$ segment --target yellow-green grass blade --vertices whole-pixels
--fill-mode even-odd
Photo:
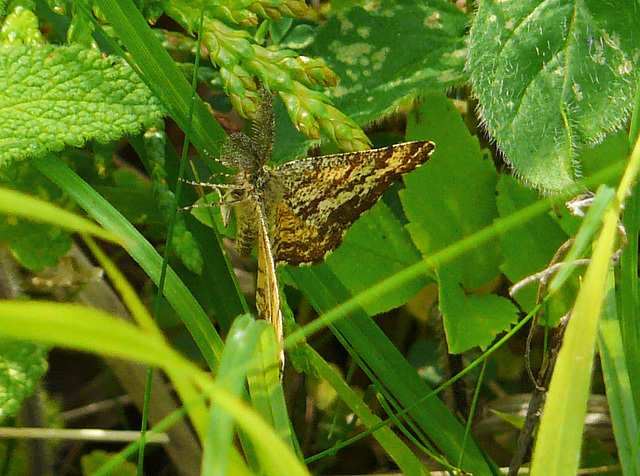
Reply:
[[[17,216],[39,222],[46,223],[63,228],[69,231],[92,235],[103,240],[113,242],[122,245],[126,242],[124,237],[99,226],[94,223],[67,210],[37,198],[9,189],[0,188],[0,213],[12,216]]]
[[[600,320],[598,335],[598,348],[615,438],[618,450],[618,457],[623,470],[623,474],[640,474],[640,453],[638,445],[638,417],[634,403],[630,376],[624,350],[622,335],[614,297],[615,293],[614,278],[610,275],[607,285],[607,296]]]
[[[282,440],[294,450],[298,451],[299,447],[292,430],[286,405],[284,391],[281,378],[280,347],[277,341],[273,326],[268,326],[261,334],[259,352],[253,362],[258,364],[248,375],[249,389],[252,405],[273,427]]]
[[[605,294],[608,273],[611,272],[611,259],[616,239],[620,210],[635,182],[640,168],[640,146],[637,142],[616,193],[616,199],[610,203],[603,217],[603,226],[594,247],[591,262],[586,272],[566,330],[547,398],[535,446],[532,463],[532,475],[574,475],[578,470],[586,407],[590,391],[591,372],[595,350],[597,328]]]

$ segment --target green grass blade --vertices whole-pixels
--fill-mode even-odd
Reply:
[[[242,401],[213,380],[211,374],[200,370],[182,357],[163,341],[152,337],[129,323],[98,310],[86,306],[48,302],[38,302],[0,301],[0,337],[4,338],[30,340],[102,355],[127,359],[163,368],[175,381],[195,383],[204,390],[213,403],[232,415],[264,457],[271,474],[305,475],[309,474],[289,447],[285,445],[260,416]],[[239,464],[237,456],[232,455],[230,474],[248,474]],[[189,409],[190,401],[184,402]],[[199,426],[197,419],[193,425]]]
[[[365,426],[369,428],[379,425],[381,421],[369,408],[361,398],[321,356],[309,347],[309,355],[316,370],[321,378],[327,380],[340,397],[355,413]],[[403,474],[414,475],[426,475],[430,474],[423,464],[398,436],[389,428],[385,426],[374,431],[373,435],[401,470]]]
[[[620,463],[623,469],[623,474],[640,474],[640,452],[638,446],[638,417],[634,403],[631,383],[626,361],[620,326],[616,310],[616,305],[614,297],[614,287],[613,276],[609,280],[606,300],[600,320],[598,335],[598,347],[605,385],[618,452]]]
[[[590,265],[586,272],[569,321],[550,386],[532,460],[532,475],[575,475],[578,469],[586,407],[590,391],[591,373],[595,348],[598,321],[605,296],[606,285],[616,238],[620,210],[637,178],[640,167],[640,143],[636,143],[631,157],[616,193],[616,200],[610,204],[605,213],[601,232],[595,245]]]
[[[620,326],[626,358],[626,366],[629,376],[636,414],[640,416],[640,353],[636,350],[640,349],[640,294],[638,278],[638,239],[640,232],[640,194],[634,193],[629,199],[626,205],[623,216],[623,223],[627,231],[628,243],[626,248],[620,259],[619,276],[616,288],[618,294],[617,307],[620,319]]]
[[[280,375],[280,349],[272,326],[268,326],[261,334],[260,347],[257,365],[248,376],[249,390],[253,407],[257,410],[274,429],[284,442],[294,450],[298,450],[299,446],[292,431],[286,404],[284,391]]]
[[[607,213],[607,221],[596,244],[591,263],[586,273],[567,328],[551,382],[536,442],[531,471],[532,475],[575,475],[578,469],[586,409],[589,394],[598,320],[604,296],[604,282],[610,266],[610,257],[613,250],[616,229],[617,213],[610,209]]]
[[[431,392],[429,388],[370,317],[357,307],[345,318],[334,322],[335,327],[353,347],[379,380],[403,407],[410,407],[419,399]],[[463,427],[435,395],[410,411],[410,415],[427,435],[451,461],[459,461],[465,432]],[[325,268],[301,268],[288,271],[300,287],[306,290],[307,296],[314,307],[320,312],[327,312],[349,298],[348,292],[339,284],[337,279]],[[477,474],[495,474],[474,441],[468,441],[462,464],[462,468]]]
[[[49,155],[33,163],[39,170],[68,194],[98,222],[104,227],[125,238],[127,245],[125,249],[140,265],[154,282],[158,282],[162,263],[162,259],[148,241],[116,210],[92,188],[56,157]],[[173,271],[169,268],[165,288],[165,296],[186,325],[211,369],[216,369],[223,345],[220,337],[204,312],[188,289]]]
[[[265,322],[260,322],[257,326],[255,321],[251,316],[245,315],[238,318],[231,327],[226,345],[221,358],[218,372],[217,381],[231,393],[240,399],[244,393],[246,375],[245,371],[249,368],[246,364],[253,356],[259,345],[260,335],[264,329]],[[234,429],[235,423],[231,415],[217,405],[213,404],[210,409],[207,436],[203,446],[203,457],[202,476],[224,475],[230,465],[230,459],[234,453],[233,446]]]
[[[57,206],[36,198],[8,189],[0,189],[0,213],[27,218],[39,222],[46,223],[64,228],[68,230],[91,235],[104,240],[120,244],[124,243],[124,238],[83,218]]]
[[[165,343],[139,330],[132,324],[116,318],[102,311],[82,305],[33,301],[29,302],[11,301],[0,301],[0,336],[7,338],[32,340],[79,350],[100,353],[101,355],[131,359],[157,366],[169,363],[175,365],[175,359],[170,357],[173,353],[166,355],[167,348]]]

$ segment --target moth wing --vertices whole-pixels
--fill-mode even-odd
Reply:
[[[295,265],[319,262],[340,245],[345,233],[363,212],[371,208],[398,177],[413,170],[428,160],[435,147],[430,141],[416,141],[378,149],[304,159],[285,164],[275,169],[283,183],[283,195],[276,214],[274,245],[274,261]]]
[[[258,209],[259,234],[258,241],[258,267],[256,293],[256,306],[260,317],[270,322],[273,326],[275,330],[278,342],[282,344],[283,338],[283,318],[280,306],[280,300],[279,287],[277,279],[275,261],[274,261],[268,225],[266,219],[266,214],[263,207],[259,206]],[[284,365],[284,349],[280,354],[280,360],[283,367]]]

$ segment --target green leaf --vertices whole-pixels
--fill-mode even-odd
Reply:
[[[343,244],[331,255],[327,258],[326,263],[318,266],[328,266],[347,288],[353,296],[420,260],[420,254],[413,244],[409,235],[387,205],[382,201],[360,217],[346,234]],[[374,315],[397,307],[405,303],[417,293],[426,283],[426,279],[415,279],[410,285],[399,288],[372,303],[368,303],[364,308],[369,315]]]
[[[104,142],[119,138],[126,133],[133,134],[139,132],[143,124],[151,124],[164,114],[159,103],[132,70],[118,58],[103,58],[99,52],[78,47],[62,47],[49,45],[36,48],[19,46],[0,50],[0,106],[3,111],[3,120],[0,126],[0,164],[13,159],[22,159],[42,155],[48,151],[60,151],[64,146],[81,147],[89,138]]]
[[[406,189],[399,192],[408,221],[407,230],[424,257],[445,248],[492,224],[497,215],[495,200],[495,188],[497,177],[493,164],[481,151],[476,139],[471,137],[452,103],[442,95],[426,97],[416,113],[410,116],[407,137],[413,139],[430,139],[436,143],[436,149],[429,162],[410,175],[405,176]],[[500,260],[497,240],[492,240],[446,265],[449,271],[455,270],[458,281],[469,289],[477,288],[494,279],[499,273],[498,267]]]
[[[335,15],[318,31],[313,44],[309,48],[306,54],[322,57],[338,76],[341,81],[332,94],[335,106],[360,124],[372,121],[390,113],[404,103],[429,90],[440,90],[444,86],[459,84],[463,81],[463,66],[466,47],[464,37],[468,19],[466,15],[450,3],[440,0],[425,2],[384,0],[370,3],[364,9],[358,6],[342,14]]]
[[[35,386],[46,371],[48,367],[46,359],[47,353],[47,347],[26,341],[10,340],[0,340],[0,390],[0,423],[6,423],[8,419],[16,416],[20,409],[20,405],[23,399],[31,395]]]
[[[38,272],[58,264],[58,258],[68,252],[71,246],[72,242],[68,232],[62,229],[39,223],[33,223],[26,220],[12,218],[0,220],[0,241],[10,247],[13,254],[23,267]]]
[[[605,140],[595,146],[582,149],[578,158],[579,163],[581,164],[582,174],[585,179],[592,176],[599,171],[617,162],[626,161],[631,151],[629,145],[629,139],[627,131],[621,130],[614,134],[609,135]],[[612,187],[616,186],[619,180],[618,178],[613,178],[605,182]]]
[[[579,164],[575,162],[577,148],[601,141],[606,134],[621,128],[625,124],[633,104],[638,67],[638,43],[637,26],[640,20],[640,13],[634,0],[614,2],[559,0],[542,3],[536,0],[513,2],[491,0],[481,2],[471,30],[468,69],[487,127],[520,177],[535,187],[551,191],[560,191],[574,180],[579,172]]]
[[[548,215],[539,215],[529,219],[519,227],[508,233],[501,234],[500,239],[504,256],[504,261],[501,266],[502,271],[514,283],[547,267],[557,250],[568,237],[554,220]],[[538,193],[519,183],[513,178],[503,175],[499,181],[497,189],[498,193],[497,204],[500,216],[504,218],[513,214],[537,201]],[[515,298],[526,310],[530,310],[535,303],[537,286],[529,286],[515,294]]]
[[[444,325],[449,351],[454,354],[463,352],[477,346],[486,350],[498,334],[506,330],[518,320],[518,310],[511,301],[503,297],[491,294],[484,294],[466,295],[460,285],[455,281],[455,277],[444,269],[440,269],[438,273],[439,283],[440,308],[444,317]]]

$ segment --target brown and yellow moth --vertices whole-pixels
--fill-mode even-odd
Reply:
[[[238,225],[236,248],[241,255],[249,255],[254,245],[258,243],[258,269],[256,303],[259,315],[273,324],[279,341],[283,340],[283,326],[276,267],[279,263],[293,265],[318,263],[341,244],[345,233],[361,214],[372,207],[399,176],[412,171],[428,160],[435,147],[435,143],[428,141],[409,142],[383,148],[296,160],[273,168],[266,164],[271,155],[275,134],[272,94],[263,91],[256,119],[253,123],[251,137],[241,133],[231,134],[224,145],[220,160],[226,166],[237,171],[221,203],[235,209]]]

